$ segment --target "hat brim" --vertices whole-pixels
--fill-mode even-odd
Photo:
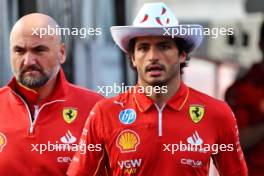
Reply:
[[[192,51],[199,46],[203,38],[203,27],[200,25],[193,24],[195,25],[184,24],[186,25],[180,25],[172,27],[146,27],[124,26],[113,26],[110,28],[113,39],[118,46],[126,53],[128,52],[128,44],[130,40],[137,37],[150,36],[166,36],[174,38],[182,38],[186,43],[186,48],[185,48],[187,52],[191,52]],[[176,32],[182,30],[182,32],[180,32],[176,33]],[[172,36],[172,30],[174,34]]]

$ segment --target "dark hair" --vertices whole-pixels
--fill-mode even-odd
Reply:
[[[190,58],[188,54],[189,52],[188,53],[188,48],[186,43],[185,40],[184,40],[180,38],[175,38],[174,41],[179,51],[179,54],[182,54],[183,51],[185,51],[187,55],[185,61],[185,62],[180,64],[180,73],[182,76],[183,72],[183,68],[188,66],[188,62],[190,61]],[[127,53],[127,57],[128,55],[130,67],[134,70],[136,70],[137,69],[133,66],[132,61],[132,57],[134,54],[135,46],[136,42],[136,38],[134,38],[130,40],[128,44],[127,51],[128,51]]]
[[[260,32],[260,41],[264,42],[264,20],[261,25]]]

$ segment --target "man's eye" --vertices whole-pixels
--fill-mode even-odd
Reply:
[[[26,53],[24,52],[26,51],[22,48],[15,48],[14,51],[15,53],[20,54]]]
[[[164,44],[160,46],[160,49],[165,50],[167,50],[171,48],[171,46],[167,44]]]
[[[35,50],[33,51],[38,52],[44,52],[48,50],[46,47],[37,47],[33,49]]]
[[[145,51],[149,48],[146,46],[141,46],[137,48],[139,49],[137,50],[141,51]]]

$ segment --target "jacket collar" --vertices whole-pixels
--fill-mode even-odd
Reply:
[[[12,77],[12,78],[7,85],[7,87],[8,87],[23,98],[27,103],[32,104],[37,104],[38,96],[39,96],[37,92],[35,90],[28,88],[17,82],[16,78],[14,77]],[[49,102],[54,100],[63,99],[67,93],[69,85],[69,84],[66,79],[64,73],[62,69],[61,68],[57,76],[57,78],[56,85],[53,92],[46,98],[40,103],[40,105],[45,104],[43,103]]]
[[[166,105],[170,106],[172,108],[177,111],[180,111],[183,107],[187,100],[189,95],[189,88],[182,82],[181,81],[179,89],[171,99],[170,98]],[[141,112],[144,112],[148,110],[155,102],[148,97],[143,93],[140,93],[137,91],[135,92],[134,93],[134,99],[138,108]],[[136,86],[136,90],[140,89],[139,88],[139,86]]]

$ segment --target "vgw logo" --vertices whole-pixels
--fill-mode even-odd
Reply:
[[[119,115],[119,120],[120,120],[122,124],[132,124],[136,119],[136,113],[134,109],[126,109],[122,111],[121,111]]]
[[[135,160],[130,160],[118,161],[118,164],[121,169],[124,169],[124,174],[131,174],[136,173],[137,169],[141,166],[142,159],[133,159]]]

